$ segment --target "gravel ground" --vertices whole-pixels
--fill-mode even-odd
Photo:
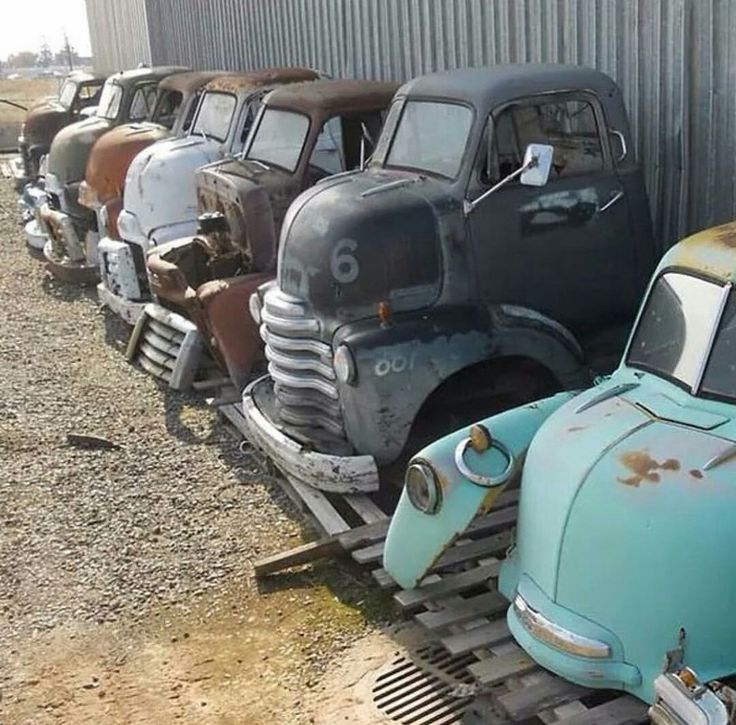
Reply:
[[[0,501],[0,722],[169,722],[299,722],[299,692],[315,684],[330,659],[386,612],[363,573],[330,565],[280,579],[259,592],[252,577],[251,560],[300,542],[303,535],[299,517],[274,482],[261,480],[251,461],[238,452],[237,441],[201,399],[172,392],[126,362],[123,354],[128,328],[98,306],[94,292],[55,283],[23,245],[10,181],[0,180]],[[109,450],[79,448],[67,440],[69,434],[101,436],[117,447]]]

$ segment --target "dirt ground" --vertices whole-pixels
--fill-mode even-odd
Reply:
[[[56,284],[24,247],[10,180],[0,179],[0,402],[0,723],[281,723],[320,722],[326,676],[369,635],[369,640],[393,613],[391,603],[373,587],[368,574],[345,563],[329,562],[258,585],[252,574],[252,561],[315,536],[276,485],[238,451],[238,442],[200,398],[174,393],[125,361],[123,352],[129,329],[98,306],[94,291]],[[99,435],[118,447],[111,450],[80,449],[66,438],[69,433]]]
[[[56,95],[63,78],[44,78],[34,79],[20,78],[15,80],[0,79],[0,99],[5,99],[27,107],[48,95]],[[0,102],[0,124],[13,123],[19,126],[25,116],[23,111],[7,104]]]

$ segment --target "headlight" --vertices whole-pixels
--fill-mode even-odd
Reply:
[[[347,345],[343,344],[337,348],[333,360],[334,368],[338,379],[342,382],[352,384],[356,383],[357,371],[355,361],[351,352]]]
[[[427,514],[434,514],[439,510],[442,501],[440,488],[434,470],[429,464],[418,461],[410,464],[406,471],[405,482],[408,497],[415,508]]]
[[[257,325],[261,325],[261,311],[262,305],[261,300],[259,294],[257,292],[250,294],[249,303],[249,309],[251,316]]]

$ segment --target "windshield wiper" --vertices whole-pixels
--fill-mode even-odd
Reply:
[[[420,177],[413,178],[406,178],[388,182],[373,188],[366,190],[361,193],[361,197],[364,198],[369,196],[409,185],[417,182]]]

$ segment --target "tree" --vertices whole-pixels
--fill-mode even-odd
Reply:
[[[24,68],[36,66],[36,53],[29,51],[22,51],[20,52],[9,56],[7,62],[7,67],[20,68]]]
[[[47,68],[53,64],[54,56],[48,44],[44,38],[42,43],[40,51],[38,57],[37,64],[43,68]]]

